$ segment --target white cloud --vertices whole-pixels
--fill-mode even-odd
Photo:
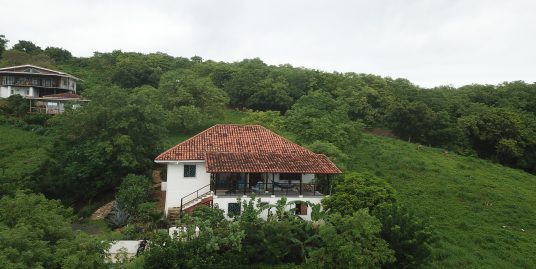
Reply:
[[[349,71],[407,78],[419,85],[428,86],[451,84],[458,86],[469,83],[498,83],[516,79],[534,83],[536,71],[536,17],[532,15],[536,5],[535,1],[429,1],[425,0],[407,1],[308,1],[304,0],[250,1],[76,1],[0,1],[3,13],[13,15],[0,17],[0,31],[15,43],[18,39],[30,40],[41,46],[58,46],[69,50],[78,56],[89,56],[95,51],[105,52],[115,50],[149,52],[162,51],[174,56],[190,56],[199,55],[207,59],[234,61],[245,58],[258,57],[271,64],[285,63],[330,71]]]

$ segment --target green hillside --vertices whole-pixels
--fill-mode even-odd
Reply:
[[[0,126],[0,166],[1,172],[7,178],[18,179],[33,172],[46,157],[45,148],[49,143],[49,139],[45,136],[40,136],[24,130],[9,126]]]
[[[484,160],[445,152],[441,149],[425,147],[391,138],[363,134],[362,140],[353,152],[347,152],[350,158],[347,171],[372,172],[381,177],[387,179],[398,192],[398,197],[402,203],[410,207],[420,215],[430,220],[441,239],[435,254],[437,258],[434,265],[439,268],[480,268],[484,267],[507,268],[517,267],[532,268],[536,267],[536,176]],[[176,144],[189,137],[180,134],[167,140],[171,144]]]
[[[348,170],[363,171],[372,171],[379,176],[387,179],[398,192],[400,201],[409,206],[423,216],[430,218],[441,238],[441,244],[436,253],[438,259],[435,265],[441,268],[479,268],[484,267],[507,268],[517,267],[530,268],[536,267],[536,176],[479,159],[447,153],[440,149],[428,148],[420,148],[416,145],[393,139],[365,134],[356,151],[349,154],[352,159]]]

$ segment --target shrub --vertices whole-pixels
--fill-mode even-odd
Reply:
[[[406,208],[395,204],[385,204],[376,208],[372,213],[379,219],[382,224],[381,237],[389,243],[390,248],[395,251],[396,261],[386,265],[385,268],[415,268],[424,265],[431,256],[433,243],[435,245],[437,239],[433,234],[430,226]]]
[[[378,268],[383,265],[394,261],[393,251],[389,248],[387,243],[380,237],[381,225],[377,219],[369,214],[367,209],[362,209],[346,217],[339,214],[333,214],[328,217],[325,225],[320,226],[319,233],[319,248],[311,248],[308,255],[309,257],[308,263],[318,268]]]
[[[323,199],[322,202],[326,209],[346,215],[351,215],[360,209],[367,208],[371,210],[380,205],[386,203],[393,203],[396,201],[395,196],[395,191],[385,180],[366,173],[351,173],[344,176],[344,179],[335,186],[335,192],[334,194]]]
[[[151,195],[151,182],[147,177],[139,175],[129,174],[123,180],[116,195],[117,200],[130,214],[135,215],[137,211],[140,204],[150,201]]]
[[[127,224],[130,217],[130,214],[126,211],[124,207],[119,204],[118,202],[114,202],[112,209],[110,213],[107,218],[108,225],[113,229],[124,227]]]

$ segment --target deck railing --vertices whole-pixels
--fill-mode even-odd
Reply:
[[[239,182],[234,184],[227,184],[227,186],[218,186],[212,187],[215,195],[226,196],[248,195],[254,192],[257,196],[270,195],[280,195],[291,196],[295,195],[314,196],[320,196],[324,195],[319,190],[317,184],[311,183],[264,182],[259,182],[254,185],[248,185],[247,183]]]

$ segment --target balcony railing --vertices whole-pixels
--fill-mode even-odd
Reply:
[[[236,196],[249,195],[254,193],[258,196],[269,196],[273,195],[280,196],[321,196],[323,195],[316,184],[312,183],[297,183],[275,182],[264,182],[260,181],[252,187],[246,183],[242,183],[228,184],[228,186],[212,186],[211,188],[215,195],[222,196]]]

